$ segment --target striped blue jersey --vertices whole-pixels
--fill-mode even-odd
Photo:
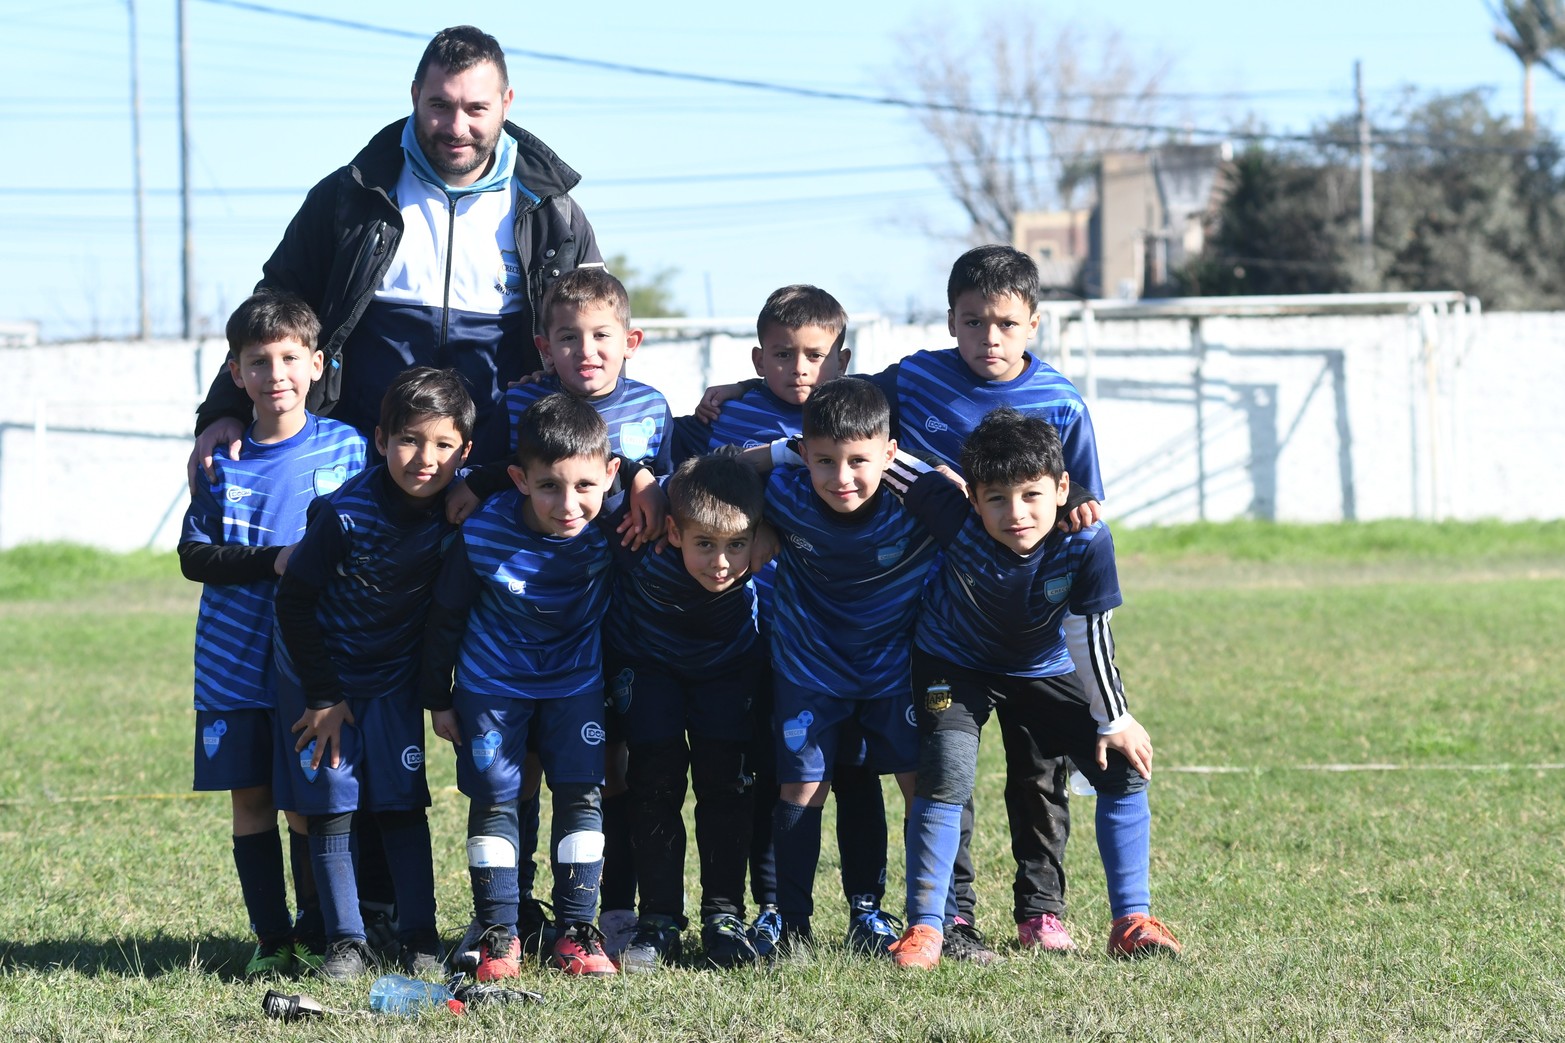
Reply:
[[[656,661],[687,675],[720,667],[751,651],[757,642],[756,597],[751,582],[737,583],[722,592],[710,592],[686,570],[680,549],[668,546],[659,554],[650,545],[634,551],[614,544],[617,581],[605,631],[607,642],[621,655],[634,661]]]
[[[443,545],[456,531],[445,519],[445,497],[436,496],[428,506],[411,506],[381,465],[361,473],[312,507],[308,529],[287,565],[288,576],[319,591],[315,618],[345,698],[372,698],[409,691],[417,674],[422,633]],[[291,681],[303,684],[284,640],[277,641],[276,665]]]
[[[654,388],[622,376],[608,394],[587,400],[604,419],[608,427],[612,453],[649,466],[658,477],[672,471],[673,419],[665,397]],[[486,464],[506,457],[515,452],[517,425],[528,407],[547,395],[565,391],[557,376],[551,375],[538,381],[507,389],[501,404],[475,444],[472,456],[474,464]]]
[[[893,402],[899,447],[919,457],[935,456],[959,472],[963,442],[988,412],[1001,406],[1010,406],[1023,413],[1045,419],[1058,430],[1063,445],[1065,465],[1073,484],[1083,486],[1100,502],[1104,496],[1092,422],[1086,406],[1071,381],[1028,352],[1026,369],[1007,383],[991,381],[974,374],[955,349],[914,352],[886,371],[877,381]]]
[[[574,537],[562,538],[534,532],[523,519],[524,496],[514,488],[490,498],[465,523],[444,564],[434,597],[443,608],[468,609],[467,625],[456,661],[456,687],[474,694],[523,699],[546,699],[567,697],[602,687],[600,627],[608,606],[612,576],[609,546],[605,531],[607,511]]]
[[[909,683],[911,639],[922,588],[935,556],[935,542],[925,527],[893,496],[884,491],[851,515],[836,514],[818,498],[803,467],[773,470],[766,488],[766,518],[778,531],[780,549],[771,633],[774,670],[788,682],[840,698],[861,699],[886,697]]]
[[[308,506],[315,497],[332,492],[366,466],[366,439],[348,424],[308,414],[303,429],[284,441],[264,445],[253,440],[253,427],[246,431],[239,459],[230,459],[225,443],[214,450],[215,481],[197,485],[184,520],[181,542],[234,546],[284,546],[298,541],[305,531]],[[195,705],[197,710],[218,711],[275,706],[275,693],[271,681],[274,579],[245,583],[205,584],[201,597],[195,639]]]
[[[1026,556],[1019,555],[989,536],[961,490],[938,473],[926,473],[911,484],[904,499],[907,509],[926,524],[943,550],[942,564],[926,589],[914,640],[920,649],[949,662],[980,671],[1030,677],[1058,676],[1075,670],[1061,626],[1067,610],[1081,616],[1108,612],[1122,603],[1111,534],[1101,521],[1070,535],[1055,530]]]

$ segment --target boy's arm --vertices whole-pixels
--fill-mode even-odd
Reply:
[[[694,415],[674,418],[671,436],[672,448],[672,466],[676,468],[687,459],[704,454],[708,449],[710,433],[706,425]]]
[[[882,474],[882,481],[889,491],[903,501],[908,512],[927,528],[939,543],[948,543],[962,528],[970,514],[970,507],[958,477],[943,465],[926,462],[899,448],[892,462]]]
[[[719,416],[723,403],[739,398],[750,391],[764,386],[764,382],[759,376],[734,383],[715,386],[707,389],[694,412],[694,417],[704,423],[709,424]]]
[[[510,442],[513,432],[509,406],[510,396],[503,393],[480,431],[475,433],[468,459],[472,469],[499,461],[503,465],[509,462]]]
[[[261,546],[218,545],[193,541],[180,542],[177,548],[182,574],[192,581],[215,585],[241,584],[278,578],[277,561],[285,545]]]
[[[440,573],[435,582],[431,604],[427,615],[423,638],[419,692],[422,705],[434,715],[451,710],[453,675],[471,608],[479,592],[479,585],[470,565],[464,540],[458,537],[446,552]]]
[[[1098,724],[1096,759],[1100,768],[1107,768],[1106,752],[1112,748],[1122,754],[1143,778],[1150,778],[1154,750],[1147,730],[1129,713],[1120,676],[1114,661],[1114,642],[1109,626],[1112,610],[1067,617],[1065,637],[1090,703],[1091,711]],[[1085,625],[1072,626],[1078,620]]]
[[[660,420],[662,436],[659,442],[658,450],[650,464],[655,476],[660,477],[670,475],[674,469],[673,443],[675,432],[675,421],[665,401],[663,409],[663,415]]]

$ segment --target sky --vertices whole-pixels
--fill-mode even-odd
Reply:
[[[772,288],[795,281],[821,284],[855,314],[939,316],[946,272],[965,242],[966,222],[930,169],[937,153],[906,110],[852,101],[820,100],[594,67],[592,61],[870,96],[887,95],[903,57],[898,34],[919,32],[975,42],[989,5],[795,0],[787,5],[697,1],[663,5],[597,0],[589,4],[442,4],[187,0],[194,269],[199,321],[212,332],[247,292],[309,186],[349,159],[376,130],[410,111],[409,83],[425,40],[447,24],[476,23],[506,46],[516,99],[511,115],[584,175],[574,195],[593,221],[601,246],[643,272],[670,270],[675,303],[690,315],[753,317]],[[0,134],[0,322],[37,321],[44,340],[130,336],[138,322],[129,57],[132,2],[139,50],[150,307],[154,336],[177,336],[181,319],[176,0],[4,0],[0,85],[8,102]],[[1272,131],[1302,131],[1353,109],[1353,61],[1363,60],[1371,112],[1387,112],[1411,91],[1426,93],[1487,88],[1496,110],[1520,113],[1520,67],[1491,37],[1492,18],[1482,0],[1317,0],[1309,4],[1128,0],[1107,4],[1066,0],[1000,7],[1012,20],[1035,19],[1046,36],[1070,21],[1095,35],[1117,32],[1146,68],[1166,62],[1172,121],[1195,126],[1263,125]],[[1557,127],[1565,86],[1540,72],[1535,97],[1541,123]],[[364,23],[362,29],[325,24],[296,16],[312,14]]]

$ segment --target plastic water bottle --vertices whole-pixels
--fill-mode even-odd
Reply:
[[[426,1009],[447,1009],[459,1015],[465,1007],[455,996],[451,989],[442,984],[413,979],[401,974],[384,974],[371,985],[370,1004],[372,1010],[412,1017]]]
[[[1081,771],[1073,769],[1066,786],[1071,795],[1082,797],[1096,797],[1096,791],[1092,784]]]

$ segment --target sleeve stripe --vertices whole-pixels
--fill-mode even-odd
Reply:
[[[1109,623],[1113,611],[1087,615],[1088,643],[1092,669],[1092,682],[1097,691],[1095,701],[1101,699],[1107,714],[1108,721],[1112,721],[1128,712],[1121,679],[1114,661],[1114,642]]]

